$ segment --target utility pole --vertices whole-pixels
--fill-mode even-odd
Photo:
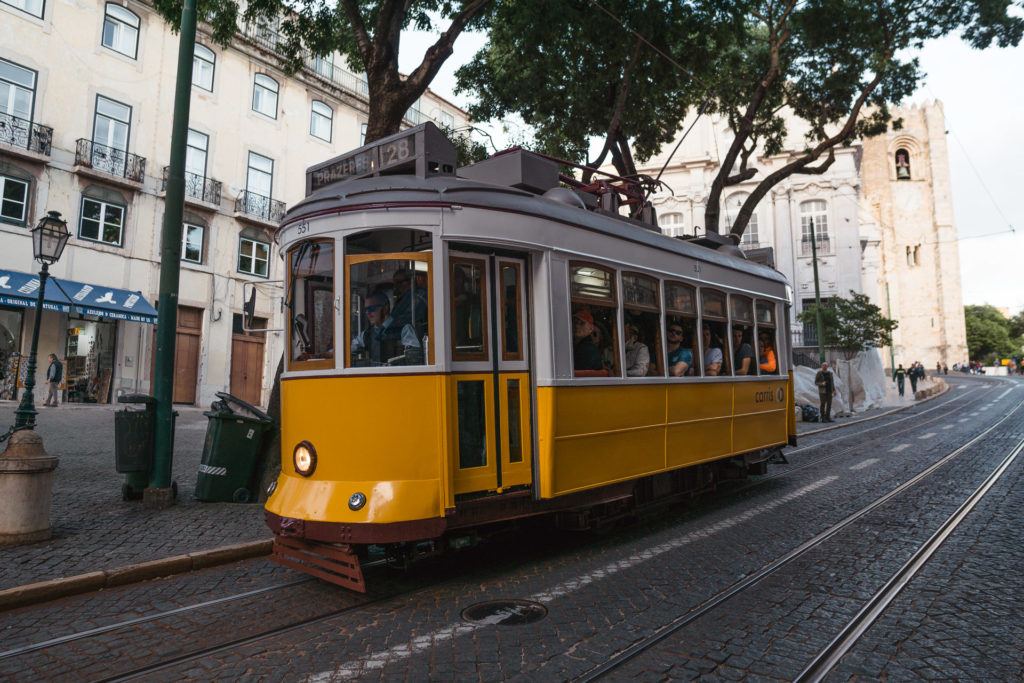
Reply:
[[[813,216],[809,216],[810,235],[812,252],[812,265],[814,282],[816,322],[817,334],[817,342],[819,358],[819,363],[825,363],[825,357],[823,343],[823,325],[821,307],[819,278],[814,220]]]
[[[892,313],[890,295],[890,288],[888,282],[886,284],[886,292],[887,314],[891,319]],[[894,357],[894,341],[890,341],[889,347],[890,353],[890,370],[895,371],[896,367]]]
[[[184,174],[189,117],[196,25],[196,0],[184,0],[181,19],[175,94],[172,124],[170,158],[165,198],[165,208],[161,239],[161,257],[154,395],[156,400],[155,446],[153,469],[148,487],[144,492],[144,503],[149,507],[166,507],[175,503],[171,479],[174,433],[172,400],[173,396],[177,307],[180,272],[180,259],[184,194]]]

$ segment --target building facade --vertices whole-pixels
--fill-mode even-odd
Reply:
[[[902,120],[902,128],[865,141],[862,172],[864,201],[874,210],[880,235],[882,268],[876,285],[881,294],[881,307],[900,324],[893,334],[893,359],[905,366],[916,360],[933,369],[936,363],[951,365],[968,361],[962,294],[957,231],[955,227],[944,111],[941,102],[935,101],[915,106],[896,109],[893,116]]]
[[[65,400],[107,403],[123,392],[150,392],[155,334],[152,317],[122,310],[126,302],[156,303],[178,37],[149,5],[137,1],[60,3],[37,0],[0,0],[0,313],[0,399],[12,398],[23,378],[33,323],[35,297],[3,287],[35,271],[29,229],[48,211],[61,211],[72,235],[62,259],[54,266],[41,321],[39,387],[50,352],[66,360]],[[193,66],[175,368],[175,402],[206,404],[219,391],[230,391],[254,403],[266,404],[282,345],[282,261],[272,234],[288,205],[304,197],[305,168],[362,144],[368,111],[366,80],[347,69],[341,56],[305,59],[305,67],[291,76],[281,71],[274,54],[279,38],[273,27],[243,27],[227,49],[213,43],[208,28],[200,23]],[[408,126],[430,120],[452,128],[466,123],[466,113],[429,92],[406,115]],[[244,327],[241,313],[246,284],[260,291],[254,329]]]
[[[767,260],[790,280],[794,294],[791,312],[795,347],[810,356],[818,341],[814,325],[797,323],[797,316],[815,297],[811,234],[813,229],[821,297],[847,296],[850,291],[866,294],[887,316],[899,321],[892,349],[881,349],[883,364],[920,361],[933,368],[936,362],[952,363],[967,359],[956,234],[952,208],[942,106],[938,102],[894,111],[894,117],[905,120],[902,130],[836,149],[836,161],[821,175],[792,175],[777,184],[758,204],[740,244],[750,257]],[[664,167],[661,178],[671,190],[652,197],[663,233],[682,236],[703,234],[705,200],[733,135],[725,120],[711,116],[700,119],[672,157],[675,142],[638,170],[655,176]],[[719,230],[727,232],[744,201],[761,178],[789,162],[796,155],[785,152],[772,157],[758,157],[754,163],[760,172],[751,180],[725,189]],[[804,134],[799,121],[790,121],[790,149],[801,149]]]
[[[875,260],[878,241],[862,233],[860,193],[860,147],[837,148],[835,163],[822,175],[793,175],[778,183],[758,204],[742,238],[741,246],[751,258],[762,258],[786,275],[793,287],[794,299],[791,311],[795,346],[811,348],[817,343],[815,326],[796,323],[796,316],[815,299],[812,257],[812,227],[817,254],[821,298],[865,291],[863,268]],[[732,134],[725,119],[709,115],[700,119],[672,157],[668,158],[676,143],[666,146],[661,154],[645,164],[640,172],[656,175],[664,165],[662,179],[671,190],[653,197],[662,231],[676,236],[702,235],[707,195],[720,166],[719,161],[731,142]],[[727,188],[723,195],[719,230],[727,234],[743,203],[762,178],[789,162],[794,156],[784,152],[774,157],[760,157],[754,162],[759,171],[753,179]],[[792,140],[801,140],[802,132],[794,123]]]

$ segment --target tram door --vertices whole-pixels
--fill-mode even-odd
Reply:
[[[527,305],[525,288],[526,260],[502,256],[452,252],[449,256],[449,340],[453,372],[450,376],[450,441],[455,495],[517,488],[531,484],[532,453]]]

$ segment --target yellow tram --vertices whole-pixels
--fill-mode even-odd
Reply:
[[[732,246],[663,237],[653,223],[622,217],[616,209],[621,186],[608,183],[570,189],[556,162],[515,150],[456,171],[453,145],[431,124],[422,125],[308,169],[306,199],[288,213],[277,236],[286,264],[287,359],[281,387],[281,472],[266,503],[266,520],[275,534],[274,560],[358,591],[365,589],[360,563],[368,545],[384,546],[395,558],[462,545],[479,529],[523,517],[551,513],[561,525],[584,527],[664,498],[706,488],[722,477],[763,471],[774,450],[794,440],[787,281],[774,269],[748,261]]]

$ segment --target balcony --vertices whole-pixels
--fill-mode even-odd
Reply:
[[[262,227],[278,227],[286,212],[286,206],[283,202],[245,190],[237,197],[235,205],[235,217]]]
[[[213,179],[188,172],[184,172],[184,189],[186,202],[202,208],[217,210],[221,204],[222,182]],[[166,189],[169,170],[169,166],[164,166],[162,175],[161,192],[166,194]]]
[[[315,57],[309,50],[302,50],[301,54],[304,70],[309,74],[321,79],[342,90],[364,98],[368,97],[368,86],[365,79],[333,64],[325,59]],[[285,40],[279,33],[270,28],[251,24],[244,24],[240,31],[243,38],[265,51],[281,56],[283,52],[282,48]]]
[[[141,189],[145,175],[146,159],[119,149],[96,143],[88,139],[83,138],[77,140],[75,163],[75,171],[102,178],[133,189]]]
[[[818,255],[830,255],[832,252],[830,237],[826,236],[816,236],[816,250]],[[811,240],[805,237],[801,239],[801,256],[812,256],[812,249]]]
[[[0,145],[6,146],[17,156],[36,161],[46,161],[50,155],[53,136],[53,129],[6,113],[0,113]]]

